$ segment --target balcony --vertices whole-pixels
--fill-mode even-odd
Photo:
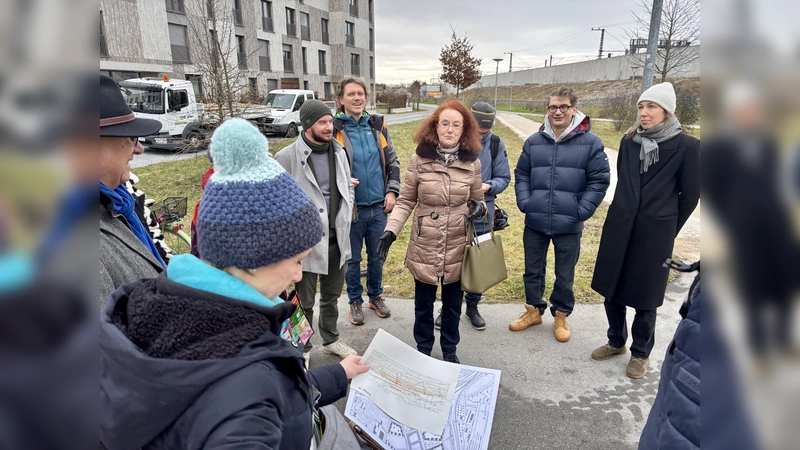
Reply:
[[[355,36],[353,35],[346,35],[346,45],[354,47],[355,45]]]
[[[322,32],[322,43],[325,44],[329,44],[329,33],[327,32]]]
[[[294,23],[287,23],[287,35],[290,36],[296,37],[297,35],[296,28],[296,24]]]
[[[271,17],[262,17],[262,27],[263,31],[270,32],[274,32],[274,26],[273,21]]]
[[[309,26],[305,26],[301,25],[301,39],[306,40],[310,40],[310,30]]]
[[[358,76],[360,76],[360,65],[357,65],[351,64],[351,75]]]
[[[242,10],[240,9],[235,9],[235,8],[231,11],[233,11],[233,16],[234,24],[238,26],[243,26],[243,21]]]
[[[270,57],[266,56],[259,56],[259,66],[261,71],[271,71],[271,64]]]
[[[319,66],[319,74],[322,75],[327,75],[326,65],[324,63],[320,63]]]
[[[293,60],[289,59],[283,59],[284,72],[293,73],[294,73],[293,62]]]
[[[349,12],[351,16],[358,17],[358,8],[357,4],[350,4],[349,7]]]

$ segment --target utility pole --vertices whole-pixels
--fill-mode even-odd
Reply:
[[[496,62],[496,71],[495,86],[494,107],[496,111],[497,105],[497,94],[498,82],[499,66],[499,62],[503,60],[503,58],[496,58],[492,59]]]
[[[655,69],[656,60],[658,55],[659,34],[661,21],[662,9],[663,0],[653,0],[652,5],[650,26],[648,40],[647,50],[644,63],[644,69],[642,78],[641,89],[642,93],[652,86]]]
[[[512,111],[513,93],[513,86],[514,82],[512,79],[510,82],[510,90],[509,107],[509,111]]]
[[[553,57],[551,54],[550,57],[549,66],[552,67],[553,63]]]
[[[604,39],[605,29],[603,28],[592,28],[592,31],[601,31],[600,46],[599,45],[598,59],[602,59],[603,49]]]
[[[506,54],[510,55],[509,66],[509,71],[510,73],[513,69],[512,68],[513,57],[513,53],[511,52],[504,52],[504,54]]]

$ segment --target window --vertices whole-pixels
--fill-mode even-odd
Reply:
[[[233,14],[234,24],[239,26],[243,26],[243,20],[241,4],[241,0],[233,0]]]
[[[283,44],[283,58],[284,72],[294,73],[293,67],[292,52],[292,46],[289,44]]]
[[[248,81],[249,88],[250,94],[252,99],[256,99],[258,96],[258,89],[257,78],[249,78]]]
[[[181,89],[181,90],[167,90],[168,106],[168,111],[179,111],[188,106],[189,105],[188,94],[186,90]]]
[[[195,92],[196,97],[201,98],[203,97],[203,90],[202,75],[193,75],[187,74],[186,79],[191,82]]]
[[[271,64],[269,54],[269,41],[265,40],[258,40],[259,67],[261,71],[271,71]]]
[[[374,57],[370,57],[370,69],[369,67],[370,73],[370,79],[374,79]]]
[[[188,63],[190,60],[186,36],[186,27],[184,26],[170,23],[168,25],[170,44],[172,55],[172,61],[176,63]]]
[[[310,40],[310,29],[309,14],[300,12],[300,16],[301,34],[301,38],[305,40]]]
[[[309,90],[309,83],[306,79],[306,81],[304,81],[304,88],[305,90]]]
[[[236,35],[237,45],[238,68],[246,69],[247,67],[245,44],[244,36]]]
[[[307,48],[302,46],[301,51],[302,55],[303,73],[306,74],[308,73],[307,56]]]
[[[207,14],[209,19],[214,19],[215,17],[215,0],[206,0]]]
[[[103,15],[101,10],[100,15],[100,55],[103,57],[108,57],[109,55],[106,41],[104,33],[103,20]]]
[[[357,0],[349,0],[349,11],[351,16],[358,17],[358,9]]]
[[[325,98],[329,98],[332,96],[333,92],[333,87],[331,82],[324,82],[324,92]]]
[[[286,8],[286,17],[287,31],[287,35],[292,36],[297,36],[296,29],[295,10],[290,8]]]
[[[321,75],[325,75],[327,74],[326,65],[326,52],[322,50],[320,50],[319,52],[318,50],[319,68],[319,74]]]
[[[374,51],[374,29],[370,28],[369,31],[369,49],[370,51]]]
[[[323,44],[329,44],[329,40],[328,27],[329,24],[328,19],[321,19],[322,41]]]
[[[355,46],[355,24],[351,22],[345,22],[346,26],[345,33],[346,31],[346,45],[351,46]]]
[[[184,4],[184,0],[166,0],[166,10],[172,12],[184,14],[185,13]]]
[[[351,66],[351,74],[356,76],[360,76],[360,55],[358,54],[353,53],[351,56],[350,60]]]
[[[270,92],[274,90],[278,89],[278,80],[276,79],[268,79],[267,82],[267,92]]]
[[[374,20],[374,17],[373,0],[368,0],[368,11],[369,21],[371,24]]]
[[[274,27],[272,15],[272,1],[261,1],[262,25],[262,30],[269,32],[274,32]]]

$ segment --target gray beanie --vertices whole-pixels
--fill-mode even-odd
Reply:
[[[478,102],[472,105],[471,111],[480,128],[492,128],[495,120],[496,113],[494,108],[489,104],[485,102]]]
[[[671,114],[675,114],[676,104],[676,96],[673,85],[669,82],[666,82],[654,85],[641,94],[640,98],[638,99],[637,104],[641,103],[643,101],[648,101],[656,103]]]
[[[306,100],[301,107],[299,111],[299,116],[302,127],[306,129],[312,126],[319,119],[326,115],[333,115],[329,107],[319,100],[313,99],[311,100]]]

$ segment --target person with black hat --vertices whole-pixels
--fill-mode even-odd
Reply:
[[[137,138],[157,133],[161,128],[161,123],[155,120],[136,118],[124,99],[119,87],[111,78],[101,75],[99,104],[100,120],[100,162],[99,167],[100,189],[100,297],[101,306],[108,295],[122,285],[143,278],[155,277],[164,270],[165,264],[147,230],[134,210],[135,201],[124,185],[130,178],[130,161],[145,150]]]
[[[318,278],[320,285],[320,300],[318,326],[314,328],[321,335],[323,342],[323,353],[337,355],[343,358],[358,353],[340,339],[337,327],[338,313],[337,303],[343,287],[348,261],[351,257],[350,230],[354,200],[354,188],[346,153],[340,144],[333,139],[333,118],[329,107],[319,100],[307,100],[300,108],[299,114],[303,132],[295,142],[278,152],[275,158],[297,182],[311,198],[323,224],[323,238],[314,246],[310,255],[303,263],[303,278],[294,285],[312,327]],[[310,341],[305,347],[306,353],[311,349]]]
[[[470,111],[478,124],[483,149],[479,155],[481,163],[482,187],[488,212],[485,218],[474,221],[475,232],[480,235],[491,232],[488,221],[494,219],[495,209],[494,199],[508,187],[511,178],[508,158],[504,142],[501,137],[492,134],[491,130],[494,124],[496,116],[496,111],[491,105],[485,102],[477,102],[472,106]],[[475,330],[485,330],[486,324],[478,309],[478,302],[482,299],[482,294],[465,292],[466,314]],[[441,308],[435,322],[435,328],[440,330],[442,313]]]

